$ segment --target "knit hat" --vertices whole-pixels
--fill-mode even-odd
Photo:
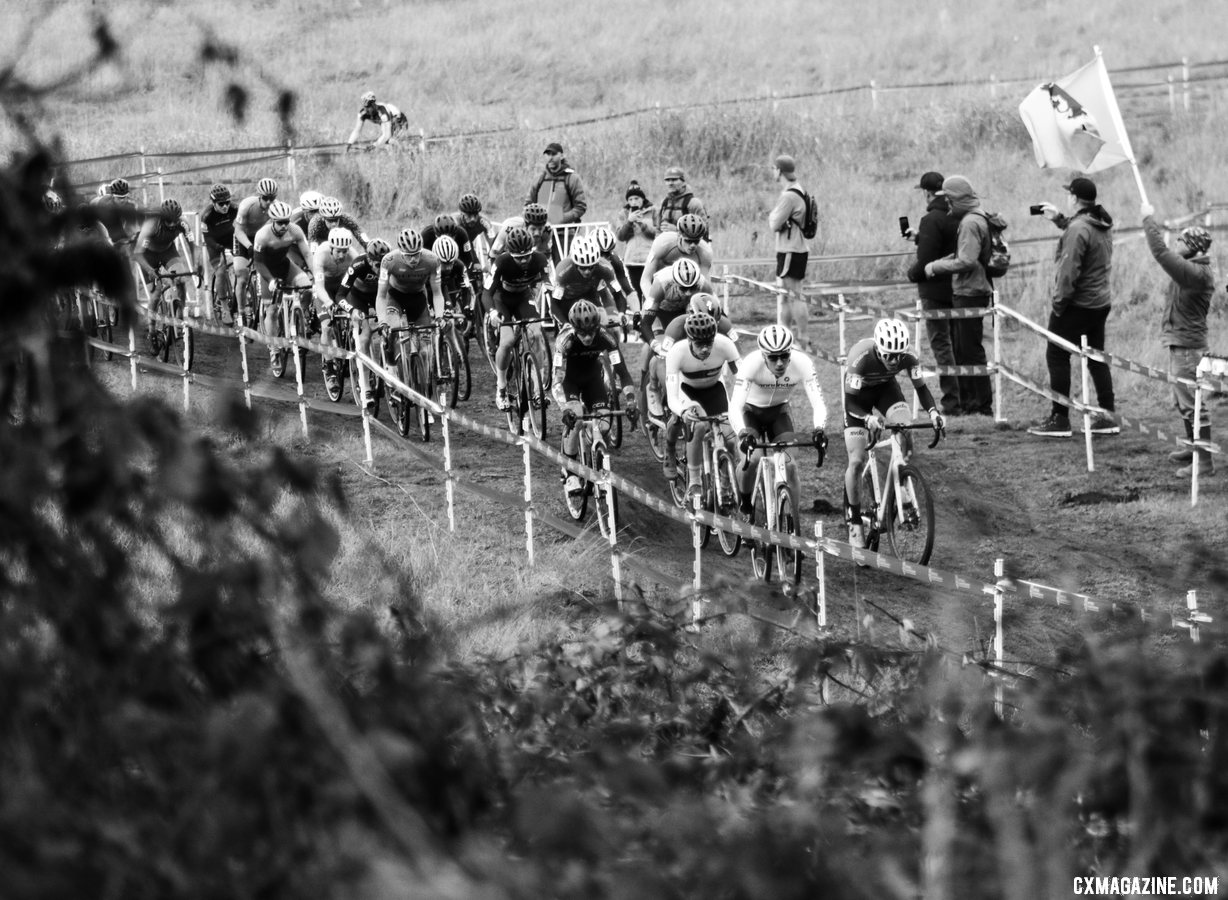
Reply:
[[[790,174],[795,173],[796,165],[794,158],[786,154],[781,154],[775,158],[773,165],[783,174]]]
[[[632,180],[629,184],[625,193],[625,200],[629,200],[633,196],[639,196],[647,205],[648,199],[644,191],[639,184],[638,181]]]

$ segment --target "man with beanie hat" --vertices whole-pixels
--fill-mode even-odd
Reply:
[[[782,189],[776,204],[768,216],[769,229],[774,233],[777,262],[776,275],[787,294],[778,295],[778,322],[793,331],[804,350],[813,352],[808,332],[808,309],[802,289],[808,258],[809,246],[802,230],[807,211],[806,194],[797,181],[795,160],[792,156],[781,154],[772,162],[775,179]]]
[[[1149,247],[1155,259],[1171,278],[1162,319],[1162,342],[1169,348],[1169,374],[1195,381],[1199,364],[1207,348],[1207,314],[1216,287],[1208,253],[1213,238],[1205,227],[1193,226],[1182,229],[1175,249],[1165,245],[1162,227],[1154,219],[1154,207],[1145,202],[1141,208],[1142,221]],[[1196,427],[1198,442],[1211,442],[1211,431],[1206,406],[1201,406],[1199,422],[1194,422],[1194,393],[1189,385],[1174,383],[1172,387],[1175,404],[1182,419],[1186,438],[1193,441]],[[1188,478],[1192,473],[1193,449],[1186,448],[1169,454],[1171,461],[1188,463],[1177,474]],[[1214,475],[1213,459],[1209,450],[1199,449],[1200,475]]]
[[[637,291],[643,274],[643,270],[657,233],[654,223],[655,209],[649,201],[644,191],[637,181],[632,180],[625,193],[625,203],[619,215],[619,222],[615,230],[616,239],[625,243],[623,258],[629,280]],[[640,297],[641,309],[645,298]]]
[[[991,240],[987,216],[974,189],[967,178],[961,175],[953,175],[944,179],[937,195],[945,198],[950,206],[948,216],[958,221],[955,254],[923,264],[922,271],[927,280],[949,273],[952,277],[952,304],[954,309],[987,309],[992,303],[992,285],[985,271],[984,263]],[[983,342],[984,320],[982,316],[950,320],[956,365],[987,366],[987,356]],[[964,414],[992,415],[992,384],[989,374],[958,376],[960,401]]]
[[[926,311],[944,311],[953,309],[952,279],[948,273],[926,278],[924,268],[926,264],[955,253],[958,245],[958,221],[948,215],[950,208],[946,197],[940,195],[944,176],[931,170],[922,175],[917,188],[923,191],[928,206],[915,232],[910,229],[903,236],[916,244],[916,259],[907,272],[909,280],[917,284],[922,307]],[[926,319],[925,323],[929,341],[936,364],[940,366],[957,366],[953,340],[953,319]],[[963,413],[958,375],[939,375],[941,412],[947,417]]]
[[[1050,203],[1041,204],[1044,216],[1063,231],[1055,252],[1057,268],[1048,330],[1077,346],[1085,334],[1091,349],[1104,350],[1105,325],[1111,306],[1110,281],[1113,245],[1111,216],[1097,202],[1097,186],[1087,177],[1074,177],[1067,186],[1069,217]],[[1098,403],[1110,415],[1096,414],[1091,418],[1089,431],[1094,434],[1119,434],[1120,428],[1112,414],[1115,408],[1111,369],[1105,361],[1089,360],[1088,364]],[[1069,397],[1071,385],[1071,352],[1051,342],[1046,347],[1046,360],[1051,390]],[[1049,437],[1071,437],[1068,407],[1054,401],[1049,417],[1027,429],[1031,434]]]

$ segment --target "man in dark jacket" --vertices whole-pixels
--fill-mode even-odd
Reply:
[[[915,231],[909,229],[903,237],[916,243],[916,259],[907,272],[909,280],[917,284],[923,311],[951,310],[953,306],[951,276],[943,273],[927,279],[924,270],[926,264],[955,253],[957,248],[958,221],[948,215],[950,208],[946,198],[937,193],[942,189],[943,175],[932,171],[921,176],[918,188],[924,192],[927,204],[926,211]],[[956,366],[956,359],[952,335],[952,319],[926,319],[925,324],[931,349],[937,366]],[[946,417],[963,413],[958,377],[954,375],[939,375],[939,383],[942,391],[941,410]]]
[[[1154,220],[1154,207],[1145,202],[1140,210],[1149,247],[1155,259],[1171,278],[1162,319],[1162,342],[1169,348],[1169,374],[1195,381],[1198,366],[1207,347],[1207,316],[1215,285],[1208,252],[1212,239],[1207,229],[1199,226],[1187,227],[1181,232],[1176,249],[1165,246],[1162,227]],[[1174,401],[1181,418],[1187,439],[1193,440],[1195,433],[1194,410],[1194,389],[1185,384],[1172,384]],[[1193,451],[1187,448],[1169,454],[1171,460],[1188,464],[1177,473],[1188,478],[1191,474]],[[1206,406],[1201,406],[1196,438],[1202,442],[1210,442],[1210,424]],[[1200,474],[1210,475],[1214,472],[1211,452],[1199,449]]]
[[[1066,187],[1071,215],[1067,216],[1050,203],[1042,203],[1044,215],[1063,231],[1055,253],[1057,269],[1048,330],[1077,346],[1085,334],[1091,349],[1104,350],[1105,325],[1111,306],[1110,280],[1112,257],[1112,217],[1096,201],[1096,185],[1087,177],[1075,177]],[[1114,416],[1114,392],[1110,367],[1107,363],[1089,360],[1089,368],[1099,406],[1111,415],[1097,414],[1092,417],[1089,430],[1094,434],[1119,434],[1120,428]],[[1051,342],[1045,348],[1051,390],[1069,397],[1071,384],[1071,352]],[[1072,433],[1067,407],[1054,401],[1049,417],[1029,428],[1029,433],[1049,437],[1070,437]]]

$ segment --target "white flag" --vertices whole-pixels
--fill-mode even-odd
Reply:
[[[1124,162],[1133,162],[1133,155],[1113,90],[1101,56],[1097,54],[1093,61],[1065,78],[1036,87],[1019,106],[1020,114],[1032,138],[1037,164],[1042,168],[1068,168],[1091,174]]]

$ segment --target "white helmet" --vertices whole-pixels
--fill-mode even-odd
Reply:
[[[321,192],[310,190],[301,194],[299,203],[302,209],[311,212],[317,211],[320,200],[323,198]]]
[[[910,341],[907,327],[900,320],[892,318],[885,318],[878,321],[874,329],[874,339],[877,350],[882,354],[898,354],[906,352],[909,348]]]
[[[334,249],[343,250],[348,250],[352,245],[352,235],[347,229],[341,228],[334,228],[329,231],[328,240],[329,246]]]
[[[793,335],[788,327],[778,324],[771,324],[763,329],[758,336],[758,346],[765,355],[779,355],[788,353],[792,350],[794,343]]]
[[[596,266],[600,259],[600,253],[595,243],[586,237],[573,240],[569,253],[571,261],[577,266],[586,267]]]
[[[692,288],[698,284],[700,277],[700,270],[695,261],[685,257],[677,260],[672,264],[671,273],[672,279],[680,288]]]

